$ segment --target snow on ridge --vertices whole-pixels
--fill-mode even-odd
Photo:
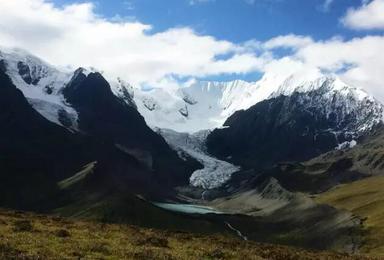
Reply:
[[[337,92],[348,98],[352,98],[358,101],[375,104],[379,102],[362,90],[357,88],[348,86],[335,76],[324,75],[318,71],[312,70],[306,70],[289,76],[266,74],[258,81],[252,82],[237,80],[227,82],[211,81],[194,81],[182,87],[157,88],[146,91],[137,88],[118,78],[114,79],[107,78],[115,95],[123,99],[130,105],[137,108],[150,127],[169,128],[176,131],[193,133],[205,129],[212,129],[222,126],[228,117],[238,110],[245,110],[261,101],[281,95],[290,95],[295,92],[307,92],[318,89],[326,83],[330,94]],[[61,93],[62,88],[70,81],[74,73],[73,71],[60,70],[23,50],[0,48],[0,58],[6,61],[9,75],[15,84],[29,100],[42,100],[65,108],[71,114],[75,111],[66,103]],[[52,114],[48,114],[46,109],[41,109],[42,106],[36,106],[35,109],[52,121]],[[97,70],[91,68],[87,69],[81,68],[81,72],[86,75]],[[24,71],[24,75],[20,76],[20,69]]]
[[[256,87],[254,84],[239,80],[231,82],[207,82],[209,81],[196,82],[190,85],[176,89],[168,89],[158,88],[147,91],[143,91],[139,89],[134,89],[134,100],[140,113],[144,116],[148,125],[161,128],[169,128],[176,131],[193,133],[205,129],[213,129],[222,125],[227,118],[236,111],[240,109],[245,109],[253,104],[247,105],[245,101],[249,98]],[[188,113],[183,112],[188,111]]]
[[[70,80],[72,76],[72,73],[66,71],[62,71],[23,50],[15,49],[2,49],[0,51],[0,60],[4,60],[6,65],[7,73],[16,87],[22,91],[24,95],[34,108],[37,111],[50,121],[63,126],[59,119],[59,111],[65,111],[73,121],[72,124],[75,128],[78,116],[75,110],[67,104],[61,92],[61,91]]]
[[[303,93],[317,90],[318,89],[324,87],[333,92],[338,92],[346,96],[352,94],[357,99],[361,101],[366,98],[373,100],[373,97],[363,90],[355,87],[352,87],[341,81],[341,79],[334,75],[318,75],[315,77],[308,77],[304,78],[302,77],[298,77],[295,73],[289,77],[280,85],[278,89],[271,94],[269,98],[276,97],[280,95],[284,95],[289,96],[296,92]]]
[[[196,81],[187,86],[181,87],[178,89],[173,88],[169,89],[156,89],[149,91],[142,91],[139,89],[135,89],[135,102],[138,106],[138,110],[144,117],[149,125],[153,127],[168,128],[181,132],[187,132],[192,133],[206,129],[213,129],[222,126],[227,118],[237,111],[247,109],[261,101],[283,95],[291,95],[296,92],[303,93],[317,90],[322,87],[326,87],[328,92],[328,97],[336,92],[347,99],[352,98],[358,101],[365,102],[367,99],[373,103],[378,103],[374,98],[361,89],[349,86],[341,81],[337,76],[331,75],[324,75],[316,71],[310,71],[303,73],[295,73],[286,78],[272,75],[264,75],[258,82],[248,82],[239,80],[227,82],[207,81]],[[180,111],[188,111],[188,113],[180,113]]]

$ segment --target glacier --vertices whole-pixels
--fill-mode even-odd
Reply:
[[[240,170],[240,167],[234,165],[225,161],[217,159],[206,152],[205,143],[206,136],[208,135],[209,131],[200,131],[193,134],[177,132],[169,129],[163,129],[157,128],[156,132],[162,135],[169,145],[176,150],[181,158],[185,157],[185,154],[197,160],[204,166],[203,169],[196,170],[190,177],[190,184],[196,187],[200,187],[207,190],[217,188],[223,185],[231,178],[232,174]]]

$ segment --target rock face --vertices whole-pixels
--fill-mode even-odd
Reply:
[[[188,179],[192,172],[192,168],[188,169],[188,162],[185,162],[178,157],[176,152],[172,150],[161,136],[151,130],[146,124],[143,118],[135,108],[127,104],[125,101],[114,95],[109,84],[100,73],[91,73],[87,75],[83,72],[83,69],[79,69],[75,73],[73,77],[63,90],[64,98],[79,114],[78,123],[79,130],[105,141],[112,143],[125,152],[135,157],[146,164],[149,169],[155,171],[157,180],[166,184],[179,185],[188,183]]]
[[[227,119],[223,129],[216,129],[207,138],[208,151],[219,158],[229,158],[233,162],[247,168],[262,168],[269,167],[280,161],[299,161],[306,160],[335,148],[340,144],[357,139],[366,134],[382,122],[383,106],[362,91],[352,88],[333,78],[324,78],[309,82],[305,86],[299,86],[294,90],[289,90],[289,96],[287,89],[281,88],[268,99],[263,101],[244,111],[239,111]]]
[[[3,69],[7,66],[0,70],[0,205],[21,208],[37,208],[44,207],[44,203],[49,198],[53,199],[56,188],[56,181],[69,176],[82,167],[82,165],[98,158],[92,158],[92,147],[65,129],[47,120],[32,108],[20,90],[15,87]]]
[[[83,203],[88,203],[91,199],[100,201],[110,196],[117,198],[123,198],[135,192],[143,194],[155,193],[160,194],[167,193],[169,186],[160,183],[170,175],[163,178],[159,177],[161,168],[157,171],[151,171],[134,156],[117,145],[102,131],[109,132],[95,125],[94,130],[99,131],[97,136],[95,132],[72,132],[67,129],[48,120],[35,110],[22,93],[13,83],[5,71],[8,67],[4,61],[0,61],[0,206],[29,210],[46,210],[67,205],[67,203],[76,203],[81,199]],[[61,188],[59,184],[64,180],[70,179],[82,171],[83,167],[91,163],[95,166],[91,173],[80,185],[74,184],[75,193],[68,193]],[[80,118],[80,127],[92,125],[85,106],[80,111],[86,114]],[[84,105],[98,100],[95,96],[84,100]],[[108,90],[99,88],[102,94],[108,94]],[[165,150],[163,155],[166,156],[173,151]],[[176,155],[175,170],[179,170]],[[153,138],[158,138],[156,134],[152,132]],[[73,91],[80,90],[74,87]],[[163,165],[154,165],[155,168]],[[107,101],[101,105],[107,105]]]

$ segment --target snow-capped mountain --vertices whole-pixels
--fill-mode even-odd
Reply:
[[[140,113],[144,116],[147,122],[150,126],[162,128],[168,128],[176,131],[193,133],[201,130],[219,128],[227,118],[236,111],[240,109],[245,109],[259,101],[260,97],[258,93],[259,86],[253,83],[238,80],[229,82],[219,82],[197,81],[187,86],[167,89],[163,88],[157,88],[146,91],[134,89],[134,100]]]
[[[247,109],[263,100],[281,95],[290,95],[295,92],[307,92],[320,88],[325,81],[333,82],[329,87],[328,95],[334,92],[343,93],[342,97],[354,96],[361,100],[365,98],[373,100],[368,94],[357,88],[351,87],[334,77],[326,77],[317,72],[307,72],[297,73],[286,78],[280,76],[264,75],[258,82],[247,82],[239,80],[226,82],[194,81],[185,86],[164,88],[154,88],[146,91],[131,85],[120,78],[108,80],[115,95],[123,99],[131,106],[136,108],[144,117],[148,125],[152,127],[171,129],[175,131],[192,133],[203,130],[221,127],[228,117],[237,111]],[[36,57],[21,50],[2,50],[0,54],[0,60],[7,63],[8,73],[14,83],[23,92],[35,109],[51,121],[64,126],[75,128],[78,116],[76,112],[63,98],[62,89],[68,84],[74,73],[73,71],[55,68]],[[89,74],[90,70],[82,69],[82,73]],[[357,104],[350,104],[350,107]]]
[[[350,110],[362,104],[369,105],[369,103],[378,104],[376,100],[361,89],[349,86],[335,76],[325,76],[317,72],[305,72],[306,74],[297,73],[285,78],[274,77],[270,75],[266,75],[257,82],[246,82],[241,80],[225,82],[196,81],[188,85],[177,88],[157,88],[146,91],[131,87],[126,91],[118,89],[124,88],[124,84],[114,84],[118,90],[114,93],[131,93],[126,100],[130,103],[135,103],[139,112],[145,117],[147,124],[153,127],[166,128],[181,132],[193,133],[202,130],[220,128],[227,119],[237,111],[247,109],[261,101],[283,95],[288,96],[294,93],[304,93],[313,91],[320,88],[325,84],[328,88],[321,88],[327,102],[344,102],[339,108],[343,107],[342,114],[349,114]],[[361,127],[370,128],[381,120],[380,111],[376,109],[375,114],[380,116],[372,118],[373,122],[366,122],[367,125]],[[339,93],[339,100],[330,101],[335,93]],[[321,107],[325,104],[317,104]]]
[[[383,121],[383,106],[372,97],[360,89],[349,86],[336,77],[323,75],[316,71],[307,71],[286,77],[279,75],[264,75],[258,82],[247,82],[239,80],[228,82],[195,81],[180,87],[156,88],[145,90],[132,86],[121,78],[113,79],[109,78],[105,86],[109,83],[112,93],[142,115],[148,125],[155,129],[170,129],[174,131],[157,130],[174,150],[183,152],[203,164],[204,168],[195,172],[190,179],[191,184],[207,188],[213,188],[222,185],[239,167],[233,164],[242,166],[242,162],[234,160],[234,164],[226,162],[237,156],[233,151],[234,147],[248,147],[256,135],[264,140],[279,141],[280,143],[268,144],[268,149],[281,149],[280,145],[284,143],[284,134],[280,139],[271,135],[278,127],[286,129],[296,129],[291,139],[298,142],[303,139],[307,140],[306,144],[314,148],[310,151],[303,149],[310,156],[332,149],[349,147],[355,145],[358,138]],[[92,71],[81,68],[74,71],[56,68],[21,50],[2,50],[0,54],[0,65],[6,66],[6,70],[12,81],[23,93],[34,108],[48,120],[72,130],[80,130],[78,111],[63,93],[65,88],[72,85],[72,80],[79,76],[87,78]],[[205,148],[205,139],[198,134],[200,130],[223,128],[216,130],[210,135],[208,151],[216,155],[220,160],[209,154]],[[222,133],[226,140],[211,141]],[[255,122],[254,113],[262,113]],[[189,134],[180,134],[176,132],[183,132]],[[289,146],[296,147],[291,142]],[[243,138],[244,144],[239,139]]]
[[[322,114],[338,123],[336,125],[341,131],[348,132],[353,135],[357,136],[371,129],[376,125],[383,121],[383,105],[374,98],[364,91],[355,87],[349,86],[336,77],[332,76],[328,77],[323,76],[312,80],[305,81],[293,88],[291,83],[292,77],[288,78],[278,89],[275,93],[274,91],[270,97],[271,99],[282,95],[289,96],[295,93],[307,93],[307,95],[303,95],[304,99],[300,100],[301,104],[306,104],[308,110],[316,106]]]
[[[384,110],[383,105],[363,91],[346,85],[336,77],[322,77],[299,82],[291,76],[266,99],[246,110],[237,112],[227,119],[223,129],[216,129],[207,138],[208,151],[219,158],[229,158],[235,164],[253,168],[268,167],[282,161],[303,161],[333,149],[353,146],[360,137],[369,134],[371,130],[382,123]]]
[[[132,95],[129,85],[120,80],[120,88],[112,89],[110,84],[101,73],[81,68],[71,72],[60,70],[29,54],[19,50],[1,51],[0,64],[15,86],[22,92],[34,109],[47,119],[56,124],[65,127],[73,132],[85,134],[104,142],[110,142],[127,154],[134,157],[149,169],[158,173],[154,178],[160,182],[168,184],[188,184],[189,178],[194,169],[201,167],[198,162],[190,159],[186,161],[180,159],[175,151],[171,149],[164,139],[148,127],[144,119],[139,113],[133,103],[129,102],[128,98]]]
[[[77,116],[76,111],[67,104],[62,96],[61,91],[71,78],[72,74],[71,72],[60,70],[46,63],[38,58],[27,53],[21,50],[4,50],[0,52],[0,61],[2,61],[7,68],[7,73],[15,85],[21,90],[28,100],[37,111],[49,120],[57,124],[70,128],[76,128]]]

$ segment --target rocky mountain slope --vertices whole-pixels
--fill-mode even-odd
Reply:
[[[338,147],[348,145],[354,145],[356,140],[365,135],[382,123],[383,111],[382,105],[363,91],[348,86],[335,78],[326,77],[308,81],[292,90],[288,88],[291,84],[283,85],[268,99],[260,102],[247,110],[237,112],[227,119],[223,128],[214,130],[207,138],[208,151],[219,158],[225,159],[248,168],[252,167],[261,168],[270,167],[280,161],[303,161]]]
[[[101,74],[80,68],[74,72],[58,69],[31,55],[20,50],[0,51],[0,58],[6,66],[6,72],[16,87],[21,90],[33,108],[48,120],[73,132],[80,132],[106,142],[112,143],[122,151],[134,157],[147,166],[148,170],[153,171],[157,180],[167,185],[186,184],[193,170],[199,168],[200,164],[193,160],[181,160],[177,155],[168,145],[163,138],[151,130],[133,105],[126,100],[129,95],[125,87],[123,92],[119,94],[118,88],[111,89],[110,85]],[[124,92],[126,95],[122,100]]]
[[[13,83],[7,74],[7,63],[2,60],[0,72],[0,109],[0,205],[4,207],[50,213],[54,212],[64,216],[91,219],[107,222],[119,222],[166,228],[188,229],[195,221],[197,230],[203,231],[208,227],[212,226],[213,230],[225,230],[206,222],[173,215],[154,206],[150,203],[138,198],[137,194],[148,197],[165,198],[172,195],[171,188],[157,181],[159,172],[148,169],[148,165],[130,154],[107,138],[96,137],[89,133],[74,131],[49,121],[34,109],[22,93]],[[132,117],[130,122],[134,125],[144,121],[135,122]],[[97,97],[91,95],[90,100],[97,101]],[[80,127],[87,120],[78,122]],[[152,133],[154,137],[159,138],[156,134]],[[80,118],[84,115],[79,113]]]
[[[185,161],[181,160],[173,150],[168,145],[161,136],[150,129],[146,124],[143,117],[139,114],[137,110],[113,94],[109,84],[100,73],[94,73],[84,74],[83,69],[79,69],[62,91],[64,98],[78,113],[78,129],[88,134],[96,137],[100,139],[114,144],[121,150],[133,156],[146,165],[149,170],[155,172],[154,178],[165,184],[174,185],[187,184],[191,171],[188,167],[189,159]]]
[[[60,190],[57,184],[60,180],[70,177],[80,170],[86,164],[95,161],[99,163],[95,174],[101,178],[110,178],[111,183],[115,177],[122,180],[126,177],[139,183],[150,176],[139,164],[136,159],[120,151],[110,144],[103,143],[96,139],[77,133],[73,133],[64,128],[49,121],[34,110],[20,90],[16,88],[5,72],[6,65],[3,61],[0,73],[0,105],[1,109],[0,116],[0,150],[1,154],[0,161],[0,203],[4,206],[19,208],[41,210],[57,206]]]
[[[245,161],[256,162],[245,154],[236,155],[237,152],[250,153],[266,166],[271,166],[278,161],[293,160],[305,160],[331,150],[355,146],[361,136],[369,134],[371,130],[382,123],[383,107],[379,102],[360,89],[349,86],[336,77],[323,75],[317,71],[306,74],[294,74],[287,78],[276,78],[266,75],[257,82],[248,83],[243,81],[225,82],[202,82],[196,81],[180,88],[156,89],[141,91],[128,86],[129,91],[124,91],[124,83],[117,84],[118,93],[124,93],[128,103],[134,103],[150,125],[190,133],[179,135],[191,140],[203,129],[219,128],[208,136],[208,148],[199,153],[199,157],[210,155],[210,165],[215,165],[217,160],[227,161],[238,166],[253,167],[257,165],[247,165]],[[175,142],[176,138],[169,138],[170,130],[159,131],[174,149],[181,150],[198,160],[196,152],[184,148],[186,141]],[[235,168],[219,168],[225,178],[217,178],[228,181]],[[203,169],[192,176],[203,176],[206,181],[218,175],[207,175]],[[257,112],[240,112],[244,109],[251,110],[253,105],[259,107]],[[198,185],[212,188],[217,186],[211,179],[210,184]],[[251,113],[260,113],[257,123]],[[200,140],[201,146],[207,147],[205,140]],[[255,154],[251,147],[258,147]],[[236,156],[241,157],[243,161],[236,160]],[[226,124],[222,125],[226,119]],[[237,149],[242,151],[232,151]]]

